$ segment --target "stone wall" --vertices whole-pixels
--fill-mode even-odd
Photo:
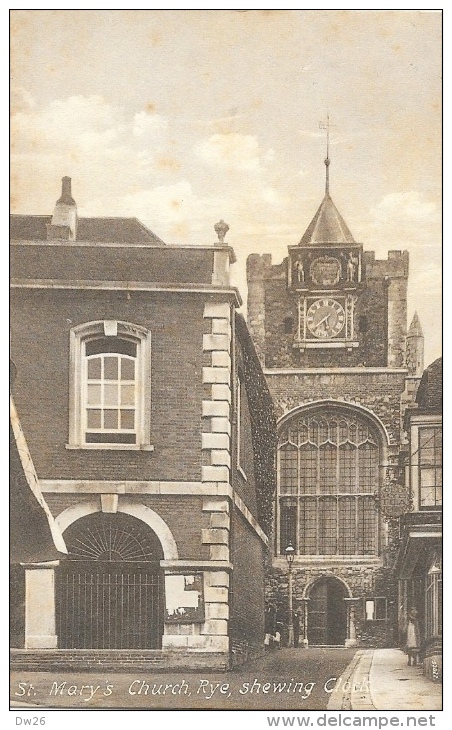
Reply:
[[[252,254],[247,261],[248,299],[248,321],[251,333],[262,362],[268,367],[289,367],[304,368],[349,366],[388,367],[403,367],[405,359],[405,340],[407,329],[407,307],[406,303],[409,260],[407,251],[389,251],[387,260],[375,260],[374,252],[363,252],[364,285],[356,291],[355,322],[355,341],[359,342],[357,348],[321,348],[301,350],[294,346],[298,319],[298,294],[287,288],[287,258],[280,264],[272,265],[271,256]]]
[[[309,370],[298,372],[279,372],[265,371],[267,381],[274,400],[277,417],[280,418],[297,407],[319,401],[330,401],[361,406],[377,416],[383,424],[387,432],[390,444],[399,445],[401,430],[401,395],[404,389],[406,371],[374,371],[364,368],[357,369],[352,371],[338,368],[333,371]]]
[[[301,605],[301,599],[309,596],[310,590],[317,579],[328,577],[339,578],[349,589],[350,595],[355,601],[355,617],[357,646],[386,647],[395,645],[396,637],[396,618],[397,595],[396,583],[391,570],[383,567],[379,563],[341,564],[314,563],[309,565],[298,566],[294,563],[293,572],[293,601],[294,609]],[[266,586],[266,602],[272,602],[282,607],[284,613],[287,617],[288,593],[288,569],[280,559],[278,567],[267,567]],[[365,615],[365,599],[377,597],[387,598],[387,618],[367,622]],[[309,601],[308,603],[308,627],[309,625]]]

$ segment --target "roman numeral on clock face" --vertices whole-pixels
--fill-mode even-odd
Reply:
[[[307,312],[307,316],[306,320],[309,331],[318,339],[330,339],[337,336],[344,327],[345,319],[345,313],[343,307],[337,300],[330,298],[322,298],[312,303]]]

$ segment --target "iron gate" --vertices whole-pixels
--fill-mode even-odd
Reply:
[[[164,595],[163,576],[158,564],[130,562],[67,560],[60,568],[58,579],[57,618],[57,631],[60,648],[123,649],[160,648],[163,631],[163,603]]]

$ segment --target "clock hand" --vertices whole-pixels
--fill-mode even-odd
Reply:
[[[331,315],[331,313],[328,313],[328,314],[316,324],[316,328],[317,327],[324,323]]]

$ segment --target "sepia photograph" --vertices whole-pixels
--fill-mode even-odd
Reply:
[[[260,712],[262,726],[359,724],[365,717],[403,726],[401,710],[421,725],[434,726],[442,708],[442,10],[16,9],[10,11],[10,625],[10,708],[21,725],[49,710],[196,711],[241,711]]]

